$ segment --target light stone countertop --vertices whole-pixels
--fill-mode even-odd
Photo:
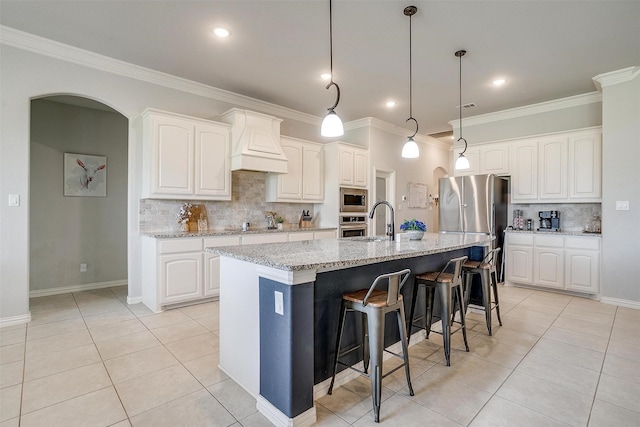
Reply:
[[[173,231],[165,232],[161,231],[155,232],[143,232],[142,235],[155,238],[173,238],[196,237],[208,237],[215,236],[238,235],[257,234],[274,233],[304,232],[325,231],[330,231],[337,230],[337,228],[323,228],[319,227],[303,228],[295,226],[297,227],[285,227],[281,230],[276,229],[256,228],[252,228],[247,231],[243,231],[239,228],[235,229],[210,229],[206,231],[191,231],[187,232],[179,231]]]
[[[549,235],[559,235],[580,236],[601,237],[601,233],[589,233],[582,231],[542,231],[534,230],[530,231],[526,230],[512,230],[506,229],[505,231],[509,233],[526,234]]]
[[[207,247],[205,251],[260,265],[287,271],[296,271],[309,270],[324,271],[335,270],[388,261],[422,256],[475,246],[482,246],[489,245],[493,238],[488,235],[473,235],[451,234],[425,233],[422,240],[402,242],[392,241],[379,237],[385,240],[371,241],[365,238],[331,239],[294,242],[247,245],[243,246]]]

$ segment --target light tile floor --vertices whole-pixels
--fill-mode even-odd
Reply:
[[[154,314],[142,305],[126,305],[126,286],[31,299],[32,322],[0,329],[0,426],[269,426],[269,422],[257,411],[254,399],[218,369],[218,302],[211,302]],[[520,288],[500,286],[503,327],[495,326],[493,337],[487,336],[483,314],[468,314],[470,353],[464,352],[459,334],[454,335],[451,366],[446,368],[439,335],[410,346],[413,395],[409,397],[402,369],[384,380],[380,424],[410,426],[640,426],[640,311],[601,303],[587,299]],[[369,384],[366,378],[357,378],[316,401],[318,426],[373,425]]]

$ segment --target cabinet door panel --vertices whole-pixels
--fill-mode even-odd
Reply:
[[[480,152],[480,173],[484,174],[509,175],[509,155],[508,146],[504,145],[498,145],[494,147],[481,147]]]
[[[515,144],[511,151],[512,155],[511,169],[512,171],[512,201],[516,202],[523,201],[538,200],[538,189],[537,185],[538,177],[538,164],[537,141],[533,140]]]
[[[569,196],[573,199],[595,199],[597,200],[601,198],[601,186],[602,150],[600,131],[593,131],[587,133],[574,136],[569,138]]]
[[[539,248],[535,248],[534,253],[534,285],[558,288],[564,288],[564,249]]]
[[[300,199],[302,196],[302,171],[303,148],[299,145],[283,145],[282,148],[284,153],[288,160],[287,167],[287,173],[278,176],[279,193],[277,197],[282,198]]]
[[[196,169],[195,173],[196,181],[196,188],[195,192],[197,195],[218,196],[231,196],[231,178],[229,156],[229,133],[226,127],[217,127],[213,126],[197,125],[196,130]]]
[[[192,194],[194,189],[193,176],[193,157],[194,153],[193,138],[193,127],[177,121],[166,120],[168,122],[155,122],[155,165],[156,171],[153,192],[164,194]]]
[[[302,165],[303,163],[303,177],[302,181],[303,185],[302,194],[302,198],[306,200],[316,200],[320,201],[324,200],[324,153],[322,147],[309,145],[304,147]]]
[[[539,148],[540,199],[556,199],[562,201],[567,200],[567,139],[562,137],[558,137],[551,139],[542,139],[539,144]]]
[[[346,147],[340,147],[339,152],[340,178],[340,185],[350,186],[354,185],[354,153],[353,149]]]
[[[163,303],[171,303],[198,298],[202,296],[201,286],[202,284],[202,254],[187,253],[189,254],[165,255],[160,257],[160,275],[162,299]]]
[[[214,254],[206,253],[205,256],[205,263],[204,292],[204,296],[215,296],[219,295],[220,279],[220,257]]]
[[[593,251],[566,250],[565,256],[566,268],[567,272],[566,277],[566,288],[570,290],[584,292],[597,293],[599,289],[599,252]]]
[[[533,282],[532,266],[533,254],[531,247],[522,247],[512,246],[508,248],[506,269],[507,273],[507,281],[515,283],[532,284]]]
[[[354,155],[354,185],[361,187],[366,187],[368,181],[367,177],[368,167],[368,153],[364,151],[359,150],[355,150]]]

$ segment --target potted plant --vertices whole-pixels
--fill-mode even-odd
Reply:
[[[399,229],[409,234],[411,240],[422,240],[423,236],[427,229],[426,225],[422,222],[416,219],[404,220]]]
[[[284,218],[280,216],[278,216],[275,218],[275,222],[276,220],[278,230],[282,230],[283,228]]]

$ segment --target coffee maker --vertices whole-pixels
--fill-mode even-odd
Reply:
[[[539,231],[560,231],[560,215],[559,211],[539,211],[540,224]]]

